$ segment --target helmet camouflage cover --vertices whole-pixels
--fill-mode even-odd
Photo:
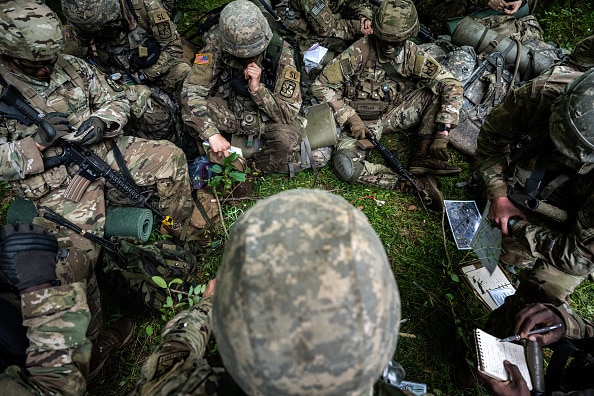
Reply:
[[[554,103],[551,109],[549,131],[554,145],[563,155],[579,163],[594,163],[594,69],[590,69],[570,83],[566,88],[564,93]]]
[[[121,14],[119,0],[61,0],[62,10],[69,24],[83,31],[91,33],[96,32],[104,28],[107,23],[117,20]]]
[[[32,61],[44,61],[52,59],[62,52],[65,44],[61,24],[56,14],[48,7],[40,2],[14,0],[16,1],[4,1],[0,3],[0,53],[16,58]]]
[[[272,38],[272,31],[265,17],[255,4],[246,0],[235,0],[227,5],[221,12],[219,20],[219,27],[223,50],[237,57],[244,58],[249,58],[258,55],[266,50]]]
[[[372,23],[373,34],[381,40],[392,43],[398,43],[403,41],[418,34],[420,27],[417,11],[412,1],[408,0],[385,0],[381,5],[374,15]]]
[[[369,391],[392,357],[396,347],[400,315],[400,300],[397,286],[382,244],[364,214],[342,198],[322,190],[298,189],[282,192],[259,202],[245,213],[233,226],[217,277],[217,285],[212,312],[213,329],[224,364],[236,382],[249,394],[277,395],[330,394],[362,394]]]

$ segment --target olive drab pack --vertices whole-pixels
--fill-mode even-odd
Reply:
[[[160,276],[168,283],[177,278],[182,282],[172,285],[172,289],[188,292],[189,288],[198,284],[196,276],[197,260],[193,253],[169,240],[162,240],[152,243],[141,243],[131,239],[122,239],[120,242],[119,255],[105,254],[103,258],[103,270],[107,278],[115,285],[117,290],[125,294],[123,297],[140,300],[149,307],[157,309],[161,308],[166,301],[168,294],[166,290],[160,287],[152,280],[152,276]]]

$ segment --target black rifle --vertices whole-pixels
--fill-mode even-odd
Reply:
[[[27,126],[34,124],[43,129],[49,142],[50,142],[54,139],[56,134],[55,130],[49,122],[43,118],[43,114],[38,112],[26,102],[23,99],[19,91],[11,85],[6,82],[2,76],[0,76],[0,85],[5,86],[0,96],[0,116],[10,119],[15,119]]]
[[[366,137],[378,151],[389,167],[401,177],[408,181],[418,192],[424,202],[429,206],[432,202],[426,191],[422,190],[415,182],[410,172],[404,168],[397,155],[388,149],[382,144],[379,141],[370,130],[366,130]]]
[[[469,87],[482,75],[485,70],[489,71],[491,73],[498,69],[502,71],[505,64],[505,59],[503,55],[499,52],[492,52],[486,56],[482,63],[473,72],[463,84],[463,88],[465,91]]]
[[[566,221],[569,216],[566,210],[557,207],[530,195],[522,191],[512,188],[508,188],[507,195],[508,199],[517,207],[534,213],[542,215],[550,219],[561,223]]]
[[[44,158],[44,167],[47,169],[61,165],[67,165],[74,164],[78,165],[79,169],[65,191],[64,196],[78,202],[89,183],[101,177],[103,178],[128,197],[146,207],[158,216],[162,223],[169,226],[173,226],[173,220],[170,216],[162,214],[160,210],[149,203],[152,192],[144,193],[132,180],[111,168],[106,162],[85,146],[74,142],[65,142],[59,147],[62,153],[54,157]]]
[[[163,224],[173,226],[174,221],[170,216],[164,215],[148,201],[152,193],[145,194],[133,181],[114,170],[99,157],[85,146],[72,142],[64,142],[61,147],[61,154],[50,158],[44,158],[44,168],[48,169],[63,164],[67,165],[74,163],[79,166],[79,170],[66,189],[65,196],[78,202],[90,182],[102,177],[127,196],[148,208],[159,217]],[[16,119],[26,125],[36,124],[45,129],[48,137],[55,137],[56,132],[52,125],[43,119],[43,115],[38,112],[23,99],[19,91],[1,79],[0,83],[6,87],[0,96],[0,114],[8,118]]]

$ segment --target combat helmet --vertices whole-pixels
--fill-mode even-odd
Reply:
[[[0,53],[11,57],[36,62],[54,60],[58,54],[62,53],[65,44],[60,21],[56,14],[47,6],[38,2],[30,1],[5,1],[0,4]]]
[[[249,58],[260,54],[267,48],[272,38],[272,31],[265,17],[255,4],[247,0],[235,0],[227,5],[221,12],[219,20],[220,37],[222,42],[222,49],[230,54],[240,58]]]
[[[61,3],[63,12],[69,24],[83,31],[91,33],[101,31],[110,22],[117,20],[121,16],[120,3],[118,0],[62,0]]]
[[[374,35],[383,41],[388,42],[401,42],[418,34],[420,27],[417,11],[412,1],[408,0],[391,0],[384,1],[376,12],[373,17],[372,26]]]
[[[364,214],[341,197],[322,190],[294,189],[271,196],[252,207],[233,225],[218,274],[212,312],[213,331],[226,369],[247,394],[273,395],[336,394],[367,394],[392,357],[396,347],[400,315],[400,299],[396,283],[383,246]]]
[[[551,108],[551,115],[549,121],[550,136],[556,149],[569,159],[580,164],[594,164],[594,69],[590,69],[570,83],[565,89],[563,94],[557,98]],[[588,169],[593,168],[588,165]]]

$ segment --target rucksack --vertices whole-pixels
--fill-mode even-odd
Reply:
[[[131,239],[121,239],[119,243],[119,254],[106,253],[103,258],[103,270],[109,282],[119,291],[123,293],[125,299],[135,299],[141,301],[148,306],[157,309],[162,308],[168,295],[166,289],[161,288],[152,280],[152,276],[160,276],[168,283],[175,279],[179,279],[183,282],[172,285],[172,289],[188,293],[189,287],[198,285],[198,280],[196,276],[197,264],[197,259],[191,252],[178,245],[171,240],[160,240],[154,243],[142,244]]]

